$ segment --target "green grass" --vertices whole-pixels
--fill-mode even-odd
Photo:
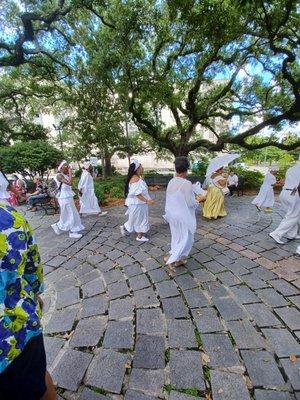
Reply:
[[[195,330],[195,335],[196,341],[198,345],[199,348],[203,348],[203,344],[200,332],[196,329]]]
[[[91,390],[96,393],[104,395],[108,394],[107,393],[104,389],[101,388],[91,387]]]
[[[170,360],[170,349],[167,349],[165,352],[165,361],[167,364]]]
[[[171,386],[173,385],[170,384],[168,384],[164,386],[164,389],[167,394],[171,394],[170,393],[172,390],[177,392],[180,393],[187,394],[185,395],[195,396],[195,397],[203,395],[203,392],[202,392],[195,388],[183,389],[178,389]]]

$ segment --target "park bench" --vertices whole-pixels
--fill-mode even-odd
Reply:
[[[49,196],[48,196],[45,198],[40,200],[39,202],[35,204],[37,207],[41,207],[45,213],[45,215],[53,215],[59,212],[59,207],[57,199]]]

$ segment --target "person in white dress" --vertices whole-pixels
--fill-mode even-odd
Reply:
[[[94,188],[94,182],[92,174],[93,168],[90,162],[86,161],[83,166],[83,170],[78,184],[78,188],[80,196],[80,214],[90,215],[97,214],[103,216],[107,214],[107,212],[102,212],[99,206],[98,201],[95,195]]]
[[[79,232],[85,229],[81,223],[80,216],[75,205],[74,198],[74,193],[72,189],[72,172],[71,168],[66,161],[62,161],[58,168],[58,173],[56,177],[57,184],[59,189],[56,197],[57,197],[60,209],[60,217],[59,221],[51,226],[55,233],[58,235],[64,231],[68,231],[70,236],[68,237],[78,239],[83,236]]]
[[[291,240],[296,239],[300,239],[299,231],[300,227],[300,193],[299,195],[300,187],[300,161],[296,165],[288,169],[286,173],[284,186],[280,195],[280,199],[282,206],[286,213],[285,216],[279,225],[274,231],[269,234],[277,243],[281,244],[285,244],[284,237]]]
[[[136,234],[136,240],[142,242],[146,242],[150,240],[144,235],[150,230],[149,219],[149,205],[153,205],[155,202],[150,197],[147,184],[142,178],[143,172],[143,168],[138,160],[134,160],[130,165],[125,186],[125,205],[128,208],[126,214],[128,216],[128,220],[125,224],[120,226],[122,236],[135,232]]]
[[[252,204],[256,206],[259,211],[263,210],[266,212],[272,212],[273,207],[275,202],[274,189],[275,184],[276,186],[277,179],[276,181],[276,176],[278,172],[278,167],[272,166],[274,167],[270,167],[269,171],[265,176],[265,177],[258,194],[252,202]]]
[[[10,186],[9,182],[4,173],[0,170],[0,202],[5,204],[9,204],[9,202],[8,200],[10,196],[8,190],[9,186]]]
[[[199,204],[196,200],[193,185],[187,178],[189,166],[189,160],[185,157],[177,157],[175,160],[176,177],[172,178],[167,187],[164,219],[169,223],[171,234],[171,249],[168,255],[166,255],[164,259],[167,265],[172,269],[176,267],[184,265],[194,243],[194,236],[196,229],[196,218],[195,211]]]

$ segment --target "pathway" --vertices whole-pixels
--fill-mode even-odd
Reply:
[[[257,212],[247,197],[227,199],[229,215],[226,219],[208,222],[199,216],[195,245],[186,268],[182,268],[171,277],[161,261],[167,250],[170,238],[168,227],[161,219],[164,193],[156,192],[157,206],[151,210],[151,243],[139,244],[131,238],[120,238],[118,227],[124,219],[124,207],[112,208],[106,218],[84,218],[87,232],[81,240],[75,242],[64,235],[57,237],[49,227],[57,217],[27,214],[35,230],[43,258],[46,284],[44,327],[49,369],[58,385],[61,398],[80,400],[155,400],[159,399],[180,400],[210,399],[217,400],[300,400],[300,311],[300,259],[293,256],[296,242],[279,247],[267,235],[281,218],[278,206],[272,215]]]

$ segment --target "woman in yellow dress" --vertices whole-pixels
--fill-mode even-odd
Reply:
[[[225,192],[226,188],[227,178],[222,175],[224,171],[223,167],[215,171],[211,176],[210,181],[208,186],[206,199],[203,208],[203,217],[210,219],[216,219],[219,217],[225,217],[227,214],[224,203],[225,203]]]

